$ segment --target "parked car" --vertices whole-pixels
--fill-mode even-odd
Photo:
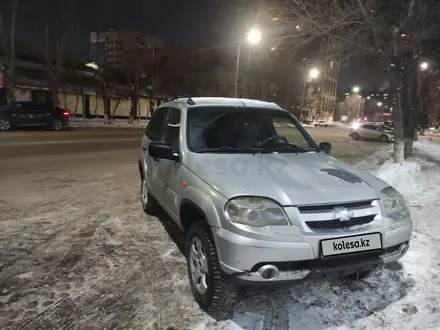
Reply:
[[[20,127],[44,127],[56,130],[60,130],[69,126],[69,120],[70,114],[67,110],[48,104],[33,102],[12,102],[0,108],[0,131],[5,131]]]
[[[394,140],[393,128],[381,124],[373,123],[365,123],[361,124],[355,125],[349,129],[349,136],[354,140],[358,140],[362,139],[367,140],[379,140],[380,142],[387,143]]]
[[[329,126],[327,121],[321,120],[319,120],[313,124],[315,125],[313,126],[318,127],[327,127]]]
[[[323,142],[318,145],[301,125],[297,119],[274,103],[243,99],[213,98],[179,98],[163,104],[156,109],[142,139],[138,165],[141,183],[140,195],[143,209],[147,214],[155,214],[161,206],[182,230],[185,240],[188,273],[192,294],[201,308],[208,311],[220,310],[234,301],[238,286],[318,279],[325,279],[347,275],[366,276],[370,270],[400,259],[408,249],[413,226],[409,211],[402,196],[388,184],[376,177],[329,156],[331,144]]]

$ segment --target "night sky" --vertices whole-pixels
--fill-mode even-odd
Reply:
[[[20,5],[17,26],[17,40],[22,42],[32,50],[42,52],[44,48],[43,12],[45,7],[44,3],[53,1],[53,7],[65,1],[73,1],[75,9],[73,15],[75,23],[75,30],[72,34],[65,51],[73,58],[80,60],[88,60],[89,48],[89,32],[93,31],[113,29],[137,29],[163,39],[167,45],[207,46],[222,45],[238,38],[240,21],[238,7],[240,2],[246,4],[247,0],[83,0],[19,0]],[[371,71],[360,68],[355,68],[351,64],[349,70],[342,70],[340,77],[340,87],[341,91],[349,88],[355,84],[359,84],[364,89],[376,89],[377,81],[369,79]],[[8,18],[7,11],[3,12],[6,21]],[[53,9],[55,16],[57,10]]]
[[[113,29],[138,29],[162,39],[169,45],[210,45],[220,42],[224,42],[225,38],[225,26],[231,26],[232,20],[228,7],[224,5],[227,1],[211,0],[122,0],[117,1],[103,0],[76,0],[75,5],[75,30],[69,43],[68,51],[73,57],[84,59],[88,56],[88,35],[90,31]],[[34,49],[41,51],[43,47],[43,15],[37,14],[39,10],[43,10],[45,0],[20,0],[19,14],[17,25],[17,39],[29,45]],[[40,6],[35,6],[40,2]]]

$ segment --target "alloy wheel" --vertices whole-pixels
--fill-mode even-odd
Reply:
[[[10,129],[11,127],[10,123],[8,122],[10,121],[4,120],[0,120],[0,130],[2,131],[6,131]]]
[[[149,201],[148,195],[148,191],[147,184],[145,179],[142,180],[141,193],[141,197],[142,203],[145,207],[148,203],[148,199]]]
[[[205,294],[208,288],[208,284],[207,281],[209,272],[208,265],[208,261],[205,250],[203,247],[201,240],[197,237],[193,237],[190,244],[189,257],[190,268],[192,280],[196,289],[201,295]]]

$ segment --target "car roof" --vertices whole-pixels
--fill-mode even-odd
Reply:
[[[285,110],[275,103],[257,100],[238,98],[214,97],[181,97],[168,102],[161,104],[160,107],[175,106],[183,110],[184,109],[201,106],[224,106],[243,107],[264,108],[278,110]]]

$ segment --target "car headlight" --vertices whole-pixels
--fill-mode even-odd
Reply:
[[[408,219],[410,215],[404,199],[402,195],[395,189],[391,187],[387,187],[382,190],[380,195],[383,208],[383,211],[385,216],[397,221]]]
[[[238,197],[228,201],[225,206],[225,215],[228,221],[256,227],[262,227],[272,225],[288,225],[289,223],[288,219],[282,207],[272,200],[267,198],[257,197]]]

